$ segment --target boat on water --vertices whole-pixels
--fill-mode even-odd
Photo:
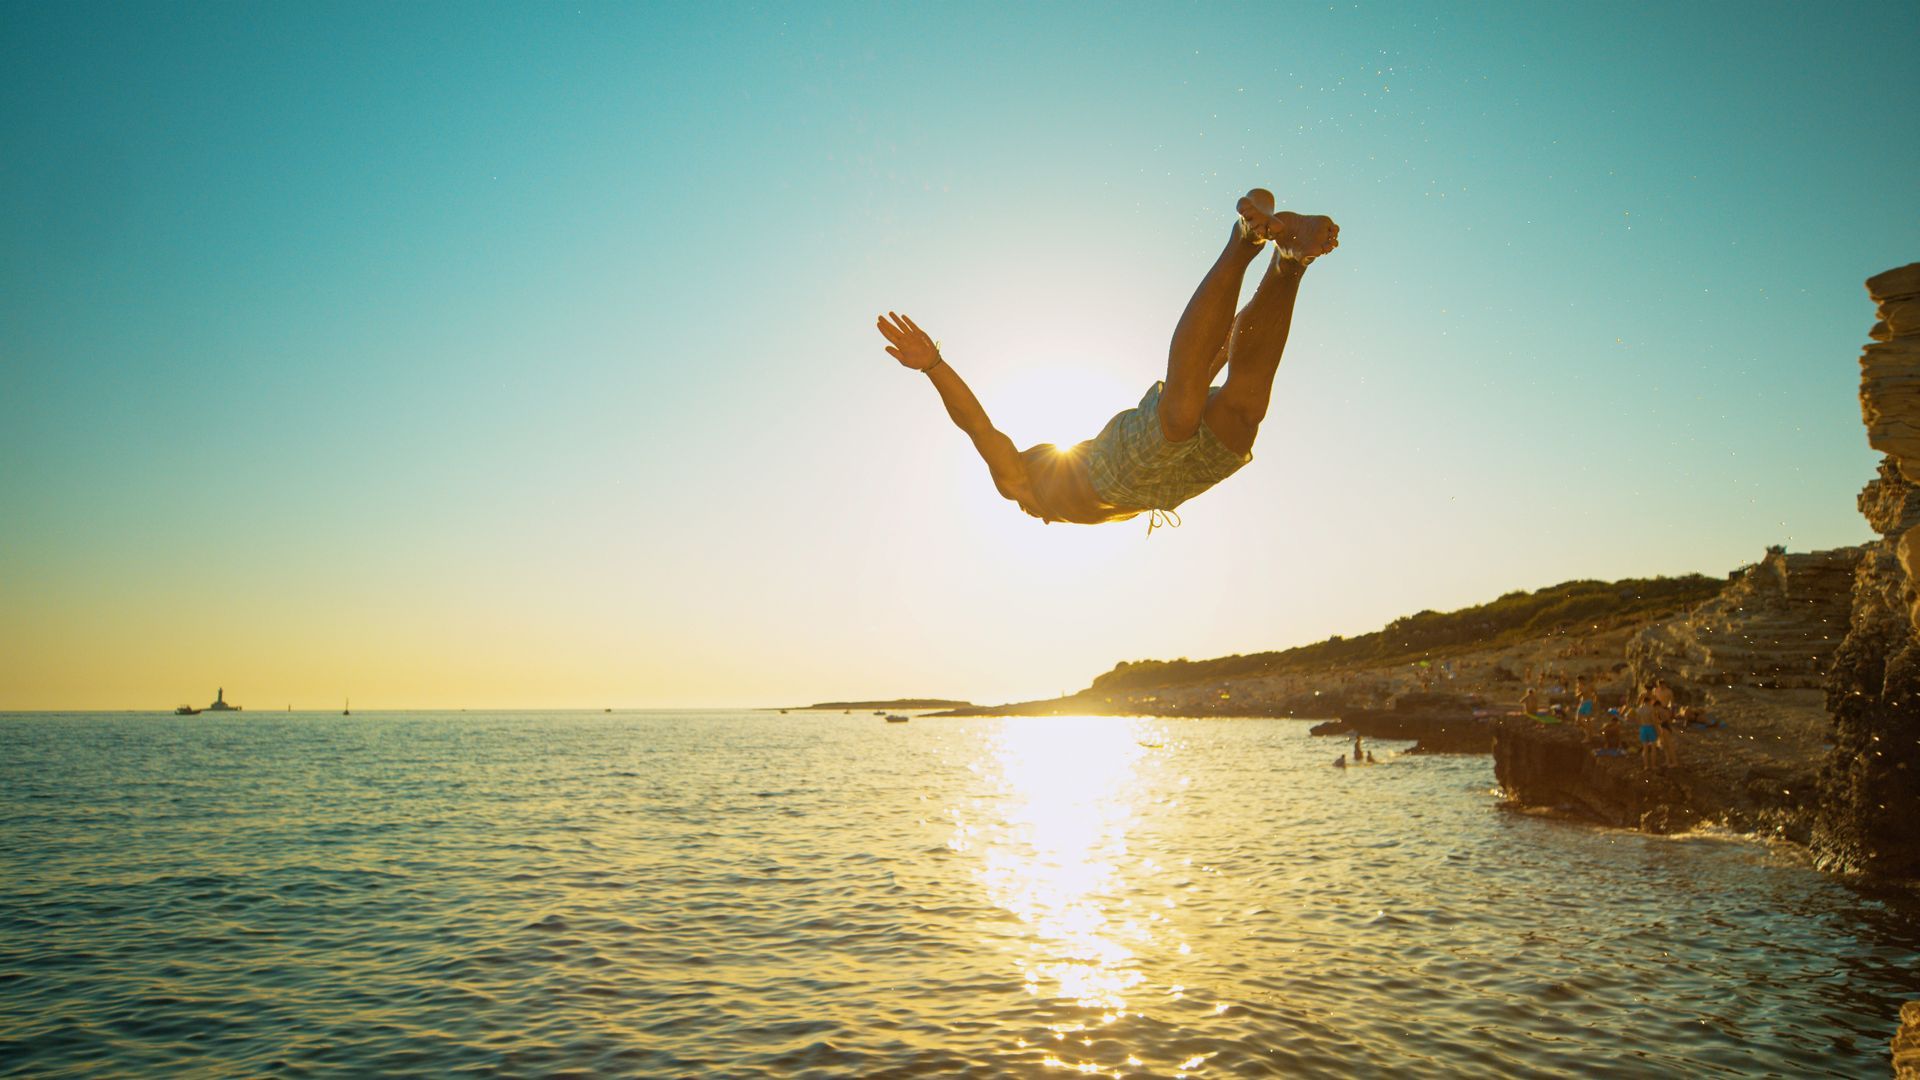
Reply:
[[[342,716],[351,716],[350,705],[350,698],[344,700]]]
[[[177,706],[172,713],[177,716],[189,716],[198,715],[204,712],[233,712],[242,711],[242,707],[225,702],[224,697],[224,687],[217,689],[216,700],[208,706],[199,708],[186,704]]]
[[[890,723],[906,723],[909,719],[907,716],[899,714],[885,714],[885,722]]]

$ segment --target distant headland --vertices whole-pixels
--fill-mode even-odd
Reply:
[[[780,711],[814,711],[860,709],[957,709],[972,708],[971,703],[963,700],[926,698],[926,699],[909,698],[884,700],[823,702],[810,705],[788,707]]]

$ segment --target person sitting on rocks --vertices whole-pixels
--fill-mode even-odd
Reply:
[[[1096,437],[1063,450],[1045,442],[1021,451],[993,425],[983,407],[930,337],[909,317],[891,312],[876,321],[889,353],[904,367],[927,374],[953,421],[972,441],[1000,494],[1043,522],[1096,524],[1150,514],[1149,532],[1160,522],[1178,526],[1173,509],[1228,477],[1251,460],[1251,449],[1269,406],[1273,383],[1287,340],[1299,286],[1308,263],[1338,247],[1338,227],[1330,218],[1276,210],[1272,192],[1255,188],[1237,202],[1238,216],[1225,246],[1190,299],[1174,331],[1164,380],[1152,385],[1136,407],[1113,417]],[[1235,308],[1246,268],[1268,243],[1274,254],[1250,302],[1236,314]],[[1227,375],[1222,387],[1209,388],[1223,367]]]
[[[1623,734],[1622,718],[1619,709],[1610,709],[1605,720],[1600,729],[1600,737],[1602,748],[1609,751],[1616,751],[1624,755],[1625,749]]]

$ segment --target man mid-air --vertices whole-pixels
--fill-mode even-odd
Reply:
[[[1105,523],[1155,511],[1169,511],[1221,481],[1251,460],[1251,448],[1268,408],[1274,377],[1285,347],[1298,288],[1308,262],[1338,246],[1338,228],[1330,218],[1277,211],[1272,193],[1256,188],[1239,200],[1237,220],[1225,247],[1189,301],[1173,333],[1165,380],[1154,384],[1136,407],[1113,417],[1096,437],[1065,450],[1043,443],[1021,452],[993,425],[978,400],[925,332],[910,318],[890,312],[876,324],[889,343],[886,349],[902,366],[928,374],[955,424],[971,438],[1001,494],[1044,522]],[[1266,243],[1273,243],[1273,256],[1251,300],[1236,316],[1234,309],[1245,270]],[[1225,384],[1212,389],[1212,379],[1225,366]]]

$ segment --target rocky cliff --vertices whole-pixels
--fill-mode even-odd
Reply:
[[[1883,451],[1909,483],[1920,483],[1920,263],[1913,263],[1869,278],[1866,285],[1879,317],[1868,333],[1873,342],[1864,349],[1860,362],[1862,371],[1861,404],[1870,447]],[[1899,557],[1909,578],[1920,577],[1920,524],[1907,526],[1896,538]],[[1920,598],[1909,594],[1907,606],[1911,626],[1920,631]]]
[[[1771,547],[1761,561],[1733,573],[1724,591],[1682,616],[1647,628],[1629,642],[1627,655],[1635,687],[1645,687],[1664,677],[1684,703],[1703,703],[1705,695],[1716,688],[1747,686],[1762,689],[1811,689],[1824,687],[1833,657],[1848,630],[1855,572],[1863,551],[1856,547],[1793,554]]]
[[[1859,495],[1858,506],[1881,540],[1866,547],[1853,583],[1849,631],[1836,653],[1826,687],[1834,747],[1822,770],[1820,803],[1813,841],[1822,865],[1835,870],[1920,878],[1920,686],[1920,599],[1914,586],[1920,566],[1920,405],[1920,262],[1870,278],[1866,284],[1880,315],[1861,358],[1861,402],[1869,445],[1886,453],[1877,475]]]

